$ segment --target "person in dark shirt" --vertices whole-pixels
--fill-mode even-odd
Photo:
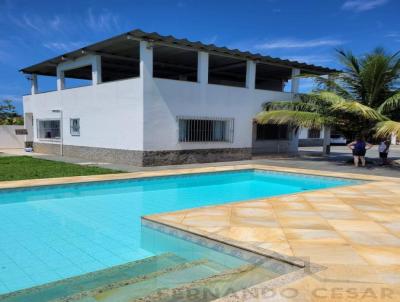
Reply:
[[[356,140],[348,144],[347,147],[352,150],[354,162],[355,167],[358,167],[360,160],[363,167],[365,166],[365,158],[366,150],[367,150],[373,147],[374,146],[366,142],[363,138],[357,136]]]

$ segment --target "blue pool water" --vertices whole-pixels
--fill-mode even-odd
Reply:
[[[132,180],[116,181],[7,190],[0,190],[0,294],[49,282],[85,273],[148,257],[155,254],[141,245],[141,216],[157,213],[271,196],[354,184],[357,181],[331,178],[313,177],[302,175],[249,170],[240,171],[200,174]]]

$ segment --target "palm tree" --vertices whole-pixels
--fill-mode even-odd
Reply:
[[[327,78],[319,77],[315,77],[319,90],[329,90],[341,96],[346,99],[353,99],[372,108],[377,109],[389,98],[400,100],[399,90],[400,70],[400,51],[389,55],[383,48],[377,48],[371,52],[358,58],[351,51],[337,50],[337,57],[343,68],[342,72],[334,74]]]
[[[350,123],[354,123],[353,127],[357,127],[361,132],[368,123],[371,127],[378,122],[384,122],[388,120],[387,118],[376,110],[353,100],[347,100],[336,94],[331,92],[323,92],[325,91],[306,94],[299,94],[297,100],[292,102],[278,101],[266,103],[264,106],[264,111],[260,112],[255,118],[258,123],[263,124],[287,124],[291,126],[298,127],[312,128],[331,127],[333,126],[339,128],[346,126]]]
[[[388,54],[381,47],[361,58],[357,58],[350,52],[337,50],[340,62],[344,65],[343,72],[327,77],[316,77],[317,87],[316,92],[306,95],[299,95],[298,100],[290,103],[277,101],[265,104],[264,111],[259,113],[256,117],[257,122],[263,124],[288,124],[296,127],[317,128],[333,126],[348,137],[352,137],[357,133],[368,134],[373,128],[380,137],[395,132],[400,136],[400,123],[390,120],[389,117],[395,117],[392,110],[400,108],[400,92],[396,86],[400,76],[400,58],[398,52],[392,55]]]

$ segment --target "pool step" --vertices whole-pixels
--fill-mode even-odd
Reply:
[[[199,259],[197,260],[178,265],[173,269],[158,275],[148,276],[148,279],[137,282],[127,285],[116,287],[112,289],[102,289],[100,293],[92,296],[96,301],[109,302],[122,302],[129,301],[146,296],[163,288],[174,288],[180,286],[185,283],[209,277],[219,273],[217,264],[213,265],[213,263],[206,259]],[[84,302],[81,300],[73,300],[75,301]]]
[[[278,275],[256,265],[244,265],[235,269],[228,269],[224,266],[206,259],[189,262],[186,267],[180,266],[164,274],[157,276],[131,284],[111,289],[104,289],[101,293],[91,296],[92,300],[69,300],[67,301],[86,302],[132,302],[155,301],[165,302],[186,301],[204,301],[198,297],[191,300],[190,295],[186,296],[186,290],[190,289],[193,297],[193,291],[203,293],[206,291],[219,293],[219,296],[223,296],[227,293],[245,288],[269,279],[275,278]],[[177,297],[174,293],[178,293]]]
[[[161,274],[181,264],[185,264],[188,260],[171,253],[165,253],[160,255],[155,256],[106,269],[62,280],[35,287],[6,294],[0,296],[0,302],[33,302],[60,301],[64,298],[77,296],[82,297],[82,293],[87,293],[96,292],[96,289],[102,288],[106,288],[111,284],[125,284],[131,282],[137,282],[149,276]]]
[[[209,278],[198,280],[191,283],[187,283],[171,290],[166,289],[161,292],[156,292],[148,296],[141,299],[132,300],[129,302],[142,302],[146,301],[159,302],[208,302],[238,291],[272,279],[279,275],[256,265],[247,264],[235,269],[228,270],[223,273],[215,275]],[[98,299],[92,302],[99,302]]]

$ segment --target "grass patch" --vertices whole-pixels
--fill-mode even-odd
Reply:
[[[11,156],[9,157],[0,157],[0,181],[8,181],[30,179],[51,178],[62,177],[77,176],[94,175],[105,174],[120,173],[120,171],[90,166],[84,166],[73,164],[35,158],[27,156]]]

